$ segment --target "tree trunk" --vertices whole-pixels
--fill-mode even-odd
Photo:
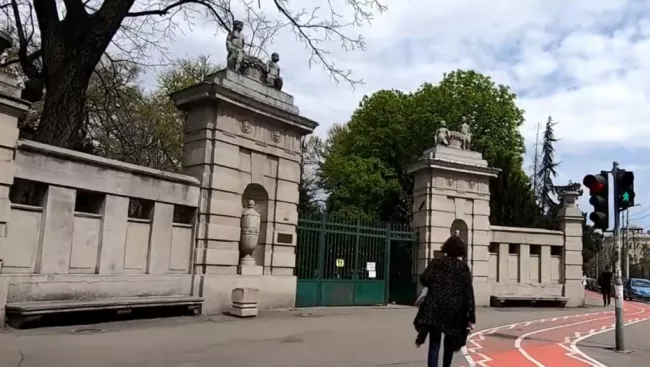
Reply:
[[[86,91],[88,86],[90,75],[85,73],[81,70],[71,66],[64,68],[63,74],[66,78],[53,78],[47,82],[47,89],[44,102],[43,111],[34,136],[35,141],[70,149],[81,150],[84,145],[84,137],[86,114]]]

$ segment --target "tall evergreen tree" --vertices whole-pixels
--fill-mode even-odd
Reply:
[[[553,179],[557,177],[557,168],[560,163],[555,161],[555,149],[554,144],[559,140],[555,138],[554,130],[554,126],[558,124],[549,116],[545,126],[542,142],[541,157],[535,177],[537,184],[537,190],[536,194],[542,215],[549,218],[553,216],[557,210],[558,204],[556,201],[556,191],[554,186]]]

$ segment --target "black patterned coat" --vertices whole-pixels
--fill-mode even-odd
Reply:
[[[420,277],[421,285],[428,288],[426,296],[418,311],[414,323],[416,330],[431,329],[441,330],[447,338],[452,338],[455,352],[466,344],[468,333],[468,325],[476,323],[474,294],[471,275],[468,265],[458,258],[446,256],[442,258],[433,259]]]

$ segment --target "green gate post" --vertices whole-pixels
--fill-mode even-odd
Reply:
[[[321,215],[321,222],[319,239],[318,248],[318,284],[317,289],[318,293],[317,300],[317,305],[322,307],[322,291],[325,268],[325,249],[326,235],[327,217],[323,212]]]
[[[356,305],[356,299],[357,291],[359,284],[359,274],[361,270],[359,262],[359,246],[361,231],[361,224],[360,219],[356,218],[355,239],[355,245],[354,249],[352,265],[354,266],[353,273],[353,282],[352,303]]]
[[[385,260],[384,280],[385,286],[385,298],[384,303],[386,306],[389,302],[390,292],[389,287],[390,289],[390,269],[391,247],[391,224],[387,223],[386,239]]]

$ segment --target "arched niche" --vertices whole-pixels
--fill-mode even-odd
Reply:
[[[263,266],[264,264],[264,256],[266,240],[268,217],[268,209],[269,205],[268,194],[265,188],[259,184],[251,183],[246,187],[242,196],[242,210],[245,210],[248,206],[248,200],[254,200],[255,204],[255,209],[260,215],[260,233],[257,246],[252,255],[255,260],[256,265]]]
[[[465,253],[467,254],[464,259],[467,263],[467,256],[469,256],[468,242],[469,238],[469,230],[467,224],[462,219],[457,219],[452,222],[450,229],[450,235],[454,236],[458,236],[462,239],[465,246]]]

